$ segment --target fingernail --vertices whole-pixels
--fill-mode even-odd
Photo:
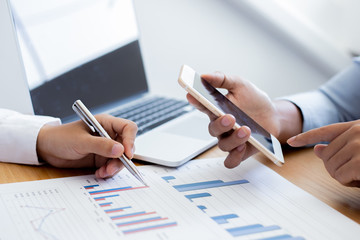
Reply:
[[[230,120],[226,115],[221,121],[221,124],[226,127],[230,125],[231,121]]]
[[[219,71],[215,71],[217,72],[214,72],[214,76],[221,77],[223,77],[223,73]]]
[[[242,152],[245,146],[245,144],[243,144],[241,145],[236,148],[238,152]]]
[[[221,120],[221,124],[226,127],[230,125],[233,119],[234,121],[235,119],[236,118],[231,115],[227,115]]]
[[[294,141],[295,143],[296,136],[294,136],[290,138],[287,140],[287,142],[290,146]]]
[[[119,168],[115,168],[111,173],[110,175],[113,176],[115,175],[118,170],[119,172]]]
[[[240,129],[237,134],[239,138],[243,138],[248,134],[243,130],[245,129],[241,128]]]
[[[122,150],[122,145],[118,143],[119,144],[114,144],[113,148],[112,149],[112,155],[115,156],[119,156],[121,154]]]
[[[131,150],[131,155],[132,153],[131,159],[134,155],[135,149],[135,146],[133,146]]]

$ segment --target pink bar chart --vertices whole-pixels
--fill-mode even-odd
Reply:
[[[117,228],[121,230],[124,235],[134,234],[144,232],[173,227],[177,226],[177,222],[172,220],[167,217],[163,216],[156,211],[150,211],[142,210],[135,206],[129,205],[121,205],[125,202],[122,195],[125,192],[135,191],[139,189],[146,189],[150,187],[144,186],[134,187],[130,186],[111,188],[102,188],[97,184],[92,185],[82,186],[87,190],[89,194],[103,210],[111,220],[115,224]]]

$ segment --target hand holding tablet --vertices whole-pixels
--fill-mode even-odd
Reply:
[[[178,80],[179,84],[205,107],[218,117],[220,117],[226,114],[230,114],[234,116],[236,120],[234,131],[244,125],[249,127],[251,130],[251,135],[248,141],[251,144],[260,151],[278,166],[281,166],[284,162],[281,146],[280,142],[271,134],[235,105],[225,96],[203,79],[192,69],[189,66],[183,65]]]

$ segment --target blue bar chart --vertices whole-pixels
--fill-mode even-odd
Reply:
[[[239,180],[227,182],[225,182],[221,180],[212,180],[214,181],[209,181],[201,182],[186,184],[178,185],[174,185],[173,187],[180,192],[191,191],[196,190],[200,190],[212,188],[216,188],[229,186],[233,185],[249,183],[247,180]],[[175,177],[171,176],[174,177],[171,179],[175,179]]]
[[[200,193],[185,195],[185,197],[191,201],[193,201],[193,199],[199,198],[210,197],[211,195],[212,194],[208,193],[204,192],[206,193]]]
[[[198,205],[197,207],[204,212],[206,211],[204,210],[208,209],[206,207],[202,205]]]
[[[237,209],[228,210],[220,215],[212,215],[215,211],[209,206],[220,205],[221,201],[221,197],[216,197],[219,193],[223,194],[225,191],[229,192],[233,191],[228,187],[237,186],[244,186],[251,183],[246,179],[242,179],[226,181],[218,179],[203,181],[197,181],[178,184],[177,177],[173,175],[166,175],[161,178],[179,192],[184,194],[184,197],[194,204],[203,212],[209,215],[210,218],[218,224],[233,237],[236,238],[254,236],[255,239],[267,239],[272,240],[283,239],[300,240],[305,238],[299,237],[294,237],[288,234],[282,234],[283,232],[281,227],[273,224],[269,225],[264,225],[259,223],[249,224],[243,224],[236,226],[241,220],[239,216],[242,212],[230,212]],[[268,233],[270,237],[261,237],[263,236],[267,236]],[[197,179],[195,173],[193,178]],[[201,201],[201,205],[197,203]]]
[[[228,219],[237,218],[238,218],[238,215],[236,214],[225,214],[227,215],[223,215],[211,217],[211,218],[219,224],[221,224],[228,223]]]
[[[175,177],[171,176],[165,176],[161,178],[168,182],[171,180],[175,179]]]
[[[238,227],[227,229],[226,229],[231,235],[235,237],[240,236],[252,234],[256,233],[260,233],[275,230],[279,230],[280,228],[280,227],[275,225],[273,226],[266,226],[266,227],[260,224],[253,224],[255,225],[251,225]]]

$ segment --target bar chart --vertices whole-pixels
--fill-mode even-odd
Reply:
[[[151,171],[146,171],[142,173],[149,183],[149,186],[139,185],[139,182],[129,173],[124,171],[110,179],[102,179],[88,178],[77,182],[80,188],[82,198],[81,203],[88,201],[94,207],[93,217],[100,216],[102,217],[100,221],[106,223],[111,226],[118,236],[137,239],[142,238],[150,239],[154,238],[167,239],[181,239],[195,237],[210,239],[224,236],[223,230],[216,227],[216,223],[202,214],[199,214],[197,207],[181,196],[181,194],[155,173]],[[74,193],[78,192],[79,188],[73,188]],[[71,181],[69,186],[74,186],[74,181]]]
[[[151,231],[166,228],[175,227],[177,226],[177,222],[167,217],[161,216],[158,212],[154,211],[144,211],[130,205],[126,206],[123,205],[124,201],[123,202],[119,193],[127,191],[134,191],[141,189],[150,188],[147,186],[142,186],[136,187],[128,186],[117,188],[100,189],[101,187],[97,184],[92,185],[87,185],[83,188],[89,191],[88,192],[104,211],[113,222],[125,235],[139,233],[147,231]]]
[[[187,199],[198,207],[201,211],[205,213],[214,221],[225,230],[233,237],[239,239],[243,238],[246,239],[271,239],[275,240],[282,239],[301,240],[305,238],[298,236],[294,236],[290,234],[278,224],[273,224],[269,221],[249,220],[243,217],[244,213],[242,210],[241,206],[231,199],[225,199],[229,196],[239,195],[233,192],[245,192],[248,186],[251,188],[251,183],[246,179],[234,179],[226,181],[218,179],[214,176],[209,175],[205,176],[203,172],[197,174],[199,167],[195,167],[187,166],[186,181],[182,180],[179,181],[177,175],[166,175],[162,176],[162,179],[183,195]],[[211,178],[214,178],[211,180],[202,181],[202,177]],[[185,179],[183,175],[180,175],[181,179]],[[227,204],[223,203],[227,200]]]
[[[0,240],[15,239],[50,239],[54,240],[63,239],[142,239],[177,240],[194,238],[201,239],[217,239],[225,237],[223,231],[215,227],[215,223],[202,214],[198,214],[198,208],[184,198],[178,199],[177,191],[172,188],[157,175],[150,172],[144,174],[151,185],[147,186],[139,185],[138,181],[129,173],[125,171],[112,178],[108,179],[96,179],[93,175],[13,184],[0,186],[0,215],[5,219],[9,219],[0,225]]]
[[[150,186],[143,186],[126,170],[109,179],[97,179],[92,175],[0,185],[0,215],[2,220],[0,226],[0,240],[25,239],[49,239],[54,240],[67,239],[130,239],[164,240],[203,239],[210,240],[224,239],[291,240],[314,239],[358,239],[360,232],[358,224],[345,217],[317,199],[286,181],[258,162],[247,161],[241,164],[241,168],[227,169],[223,166],[223,159],[212,159],[208,160],[196,160],[178,168],[169,168],[158,166],[144,166],[139,169]]]
[[[227,182],[225,182],[221,180],[212,180],[214,181],[209,181],[201,182],[186,184],[178,185],[174,185],[173,187],[180,192],[183,192],[196,190],[200,190],[212,188],[224,187],[239,184],[241,184],[250,183],[246,180],[239,180]],[[171,176],[173,179],[177,179],[175,177]],[[164,177],[167,178],[169,177]]]

